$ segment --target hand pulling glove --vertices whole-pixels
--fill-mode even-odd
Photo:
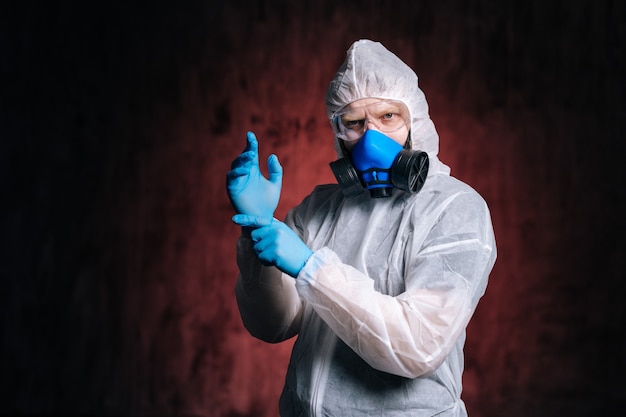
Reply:
[[[309,258],[313,253],[304,243],[295,232],[284,223],[274,219],[270,218],[261,217],[238,214],[233,217],[233,222],[241,226],[252,228],[251,237],[253,241],[253,247],[258,258],[264,266],[275,266],[280,270],[295,278],[304,266]]]

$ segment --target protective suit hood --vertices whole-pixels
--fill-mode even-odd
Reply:
[[[402,101],[408,107],[411,117],[411,131],[412,149],[428,152],[430,163],[429,176],[439,173],[449,174],[450,169],[438,159],[439,138],[434,125],[428,114],[428,106],[424,94],[418,86],[418,78],[415,72],[394,54],[388,50],[380,43],[362,39],[352,44],[343,63],[330,84],[326,94],[327,115],[332,122],[335,113],[348,104],[358,99],[369,98],[391,99]],[[335,148],[340,157],[345,156],[339,144],[339,139],[335,136]]]

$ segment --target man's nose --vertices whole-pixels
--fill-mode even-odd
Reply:
[[[379,132],[382,132],[379,126],[377,125],[376,120],[377,119],[365,119],[363,133],[368,130],[375,130]]]

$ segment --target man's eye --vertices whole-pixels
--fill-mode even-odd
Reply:
[[[395,114],[393,113],[387,113],[383,115],[383,119],[389,120],[393,118],[394,118]]]
[[[364,120],[349,120],[344,122],[344,126],[351,129],[359,127],[364,125]]]

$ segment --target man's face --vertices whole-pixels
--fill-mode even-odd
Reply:
[[[338,136],[341,139],[346,150],[351,151],[361,138],[367,129],[371,129],[379,131],[404,147],[407,140],[410,127],[410,116],[405,104],[399,101],[371,98],[363,98],[355,101],[345,106],[337,115],[336,125],[340,132]]]

